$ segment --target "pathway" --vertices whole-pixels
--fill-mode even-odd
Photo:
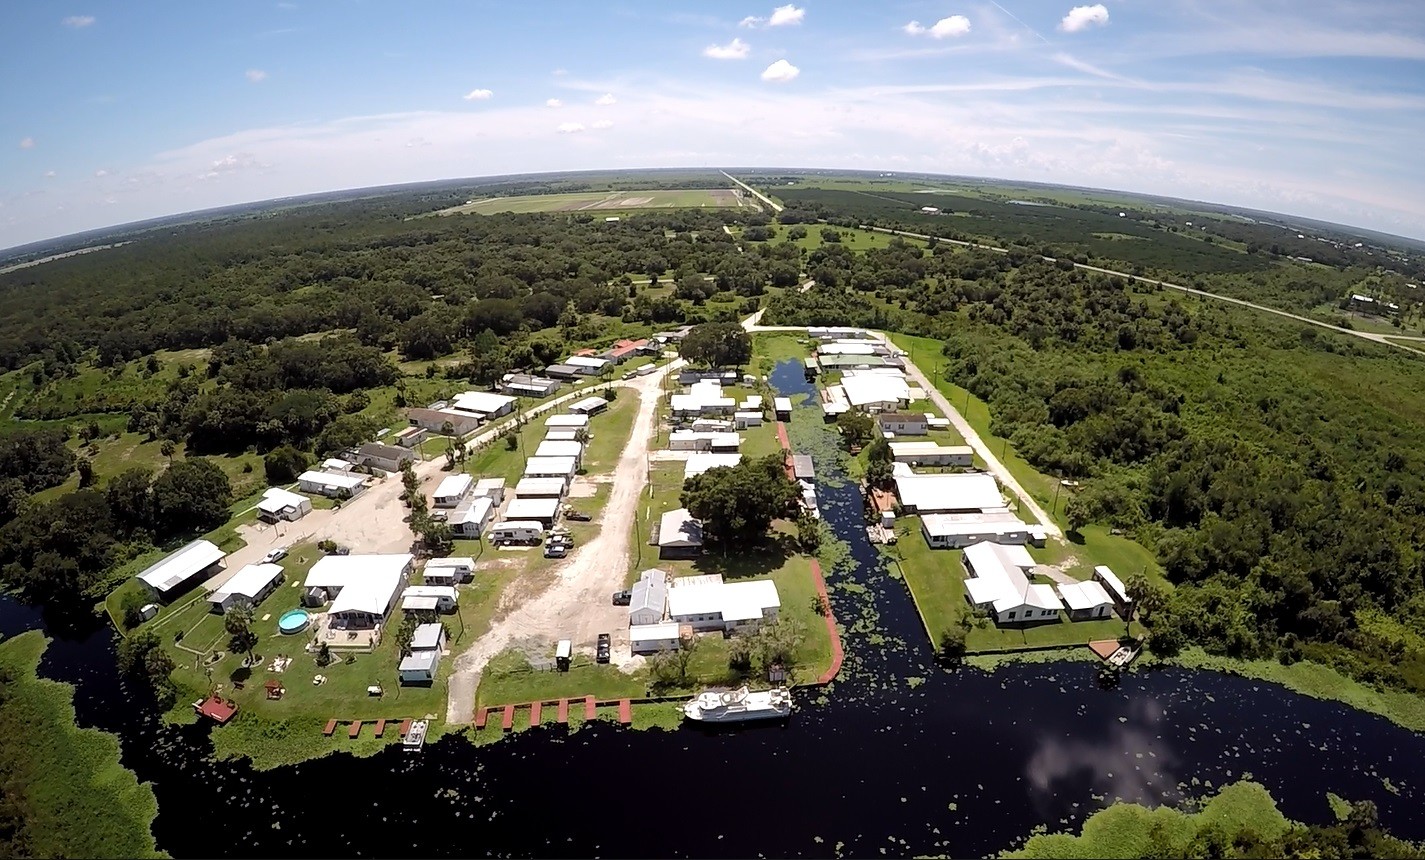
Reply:
[[[456,659],[450,677],[446,720],[453,725],[471,721],[482,670],[491,658],[520,640],[569,638],[578,643],[592,642],[599,632],[621,632],[626,636],[627,609],[610,604],[610,594],[622,588],[630,563],[629,554],[630,538],[638,505],[647,481],[648,453],[665,375],[683,365],[680,360],[665,364],[659,371],[626,384],[624,388],[640,397],[640,406],[628,440],[614,474],[609,499],[601,514],[599,532],[588,543],[578,546],[558,571],[558,578],[546,589],[512,609]]]
[[[732,176],[725,171],[721,171],[724,176],[763,202],[768,206],[776,213],[780,213],[785,208],[781,205],[774,202],[771,198]]]

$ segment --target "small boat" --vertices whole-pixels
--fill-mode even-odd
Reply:
[[[406,751],[419,751],[422,747],[426,736],[428,725],[427,720],[417,720],[412,723],[409,731],[402,742]]]
[[[780,719],[789,717],[792,707],[790,693],[786,687],[779,687],[768,690],[752,692],[745,686],[735,690],[725,691],[704,691],[691,701],[682,706],[686,719],[710,723],[737,722],[764,719]]]

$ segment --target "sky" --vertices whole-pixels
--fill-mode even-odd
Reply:
[[[0,248],[139,219],[283,196],[401,182],[561,170],[679,167],[773,166],[940,173],[1059,183],[1159,194],[1285,212],[1425,239],[1425,8],[1420,0],[957,0],[662,2],[568,0],[516,3],[475,0],[283,0],[9,0],[1,5],[0,100]]]

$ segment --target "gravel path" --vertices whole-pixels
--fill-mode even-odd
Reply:
[[[597,633],[608,632],[614,636],[613,662],[627,662],[627,608],[613,606],[609,595],[622,588],[629,565],[629,540],[638,506],[647,482],[648,453],[664,376],[683,364],[676,360],[655,373],[624,384],[624,396],[637,395],[641,403],[628,441],[614,473],[608,502],[599,516],[601,530],[589,542],[578,547],[559,568],[557,578],[546,589],[514,607],[456,659],[449,680],[447,723],[460,724],[471,722],[482,670],[491,658],[512,645],[534,641],[570,638],[579,650],[591,651]]]

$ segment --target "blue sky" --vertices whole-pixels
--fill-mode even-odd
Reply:
[[[682,3],[557,0],[536,3],[349,0],[86,2],[11,0],[0,5],[0,80],[0,247],[141,218],[287,195],[396,182],[551,170],[683,166],[776,165],[968,174],[1158,193],[1293,213],[1425,238],[1425,24],[1421,0],[1050,0]]]

